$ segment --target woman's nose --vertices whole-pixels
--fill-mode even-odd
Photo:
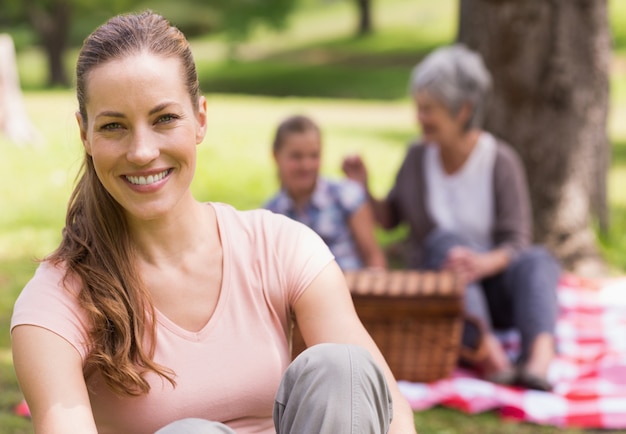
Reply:
[[[130,145],[128,149],[127,156],[128,161],[141,166],[148,164],[159,156],[160,152],[158,140],[154,135],[144,129],[137,129],[132,136]]]

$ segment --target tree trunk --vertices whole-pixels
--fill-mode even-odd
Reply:
[[[594,216],[603,230],[608,226],[606,187],[606,177],[609,165],[610,149],[606,128],[609,102],[609,68],[611,48],[607,0],[461,0],[458,41],[481,53],[494,79],[494,87],[486,119],[486,129],[506,140],[517,149],[526,167],[533,208],[535,239],[549,247],[569,270],[584,273],[589,272],[600,263],[592,223]]]
[[[42,140],[40,135],[30,121],[23,103],[15,55],[15,51],[13,41],[8,34],[0,34],[0,132],[4,133],[10,140],[18,144],[37,144]]]
[[[49,69],[48,74],[48,85],[53,86],[57,85],[66,86],[70,84],[64,67],[63,58],[66,49],[70,20],[71,8],[68,2],[63,0],[56,0],[51,3],[47,9],[33,1],[28,2],[29,17],[32,24],[40,38],[45,50],[48,60]]]
[[[371,34],[373,30],[372,19],[372,0],[356,0],[359,15],[359,19],[357,31],[357,36],[363,36]]]

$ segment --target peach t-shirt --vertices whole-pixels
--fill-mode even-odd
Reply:
[[[157,311],[157,341],[154,361],[175,371],[176,387],[152,373],[146,375],[152,389],[149,394],[138,397],[119,397],[109,390],[98,373],[87,379],[94,416],[100,434],[127,433],[148,434],[177,419],[188,417],[197,417],[224,422],[238,433],[275,433],[272,418],[274,397],[282,375],[291,360],[288,341],[291,307],[316,276],[333,258],[328,248],[316,234],[302,224],[264,210],[238,211],[225,204],[214,203],[223,249],[223,280],[220,296],[213,316],[200,332],[191,332],[179,327]],[[88,350],[85,341],[86,319],[74,296],[79,289],[77,284],[66,289],[60,286],[64,271],[43,262],[17,299],[10,328],[23,324],[37,325],[55,332],[71,343],[84,359]]]

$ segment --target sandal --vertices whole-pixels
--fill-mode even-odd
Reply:
[[[526,388],[541,391],[547,391],[545,392],[552,391],[553,385],[544,378],[521,369],[517,377],[517,385]]]
[[[486,376],[484,380],[500,385],[508,386],[516,384],[518,377],[517,373],[514,368],[509,368]]]

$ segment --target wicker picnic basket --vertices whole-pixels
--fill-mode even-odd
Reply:
[[[346,272],[345,276],[359,317],[385,357],[392,371],[397,379],[415,382],[428,382],[447,377],[457,364],[460,354],[463,319],[463,286],[453,274],[445,272],[425,272],[397,270],[383,272],[362,270]],[[293,333],[292,353],[295,357],[306,347],[296,326]]]

